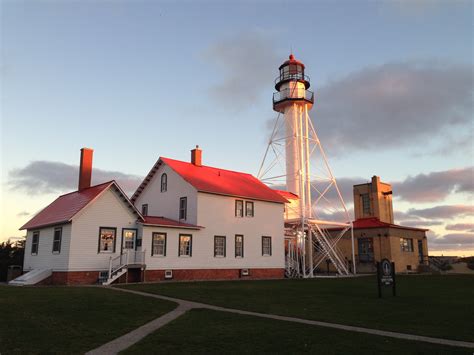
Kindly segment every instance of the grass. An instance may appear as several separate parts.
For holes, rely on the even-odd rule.
[[[126,286],[132,289],[232,308],[352,325],[458,340],[474,341],[474,276],[397,276],[398,296],[393,298],[386,289],[382,300],[377,297],[376,280],[374,276],[346,279],[277,280],[265,281],[243,281],[140,284]]]
[[[201,309],[194,309],[152,334],[120,354],[230,354],[252,353],[291,354],[302,353],[335,354],[469,354],[473,352],[466,349],[382,337],[287,322],[264,319],[255,317]]]
[[[19,353],[23,354],[44,353],[83,353],[126,333],[163,314],[168,312],[176,307],[175,303],[99,288],[61,287],[12,287],[0,286],[0,354]]]

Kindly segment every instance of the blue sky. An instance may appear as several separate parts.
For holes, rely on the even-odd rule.
[[[16,230],[30,216],[60,193],[74,189],[66,166],[49,164],[77,165],[80,147],[95,148],[94,166],[108,176],[120,171],[124,179],[144,176],[160,155],[188,161],[190,149],[198,144],[204,149],[204,160],[207,164],[256,174],[269,134],[269,125],[276,116],[271,107],[272,84],[279,65],[292,50],[306,65],[317,98],[311,116],[329,155],[335,175],[349,186],[353,181],[364,182],[375,174],[394,184],[405,197],[395,201],[395,209],[407,214],[409,210],[426,210],[442,206],[464,206],[464,214],[433,216],[423,222],[444,222],[433,227],[432,239],[439,238],[439,249],[474,252],[472,217],[472,185],[465,183],[472,175],[472,52],[473,4],[469,1],[309,1],[305,2],[261,1],[5,1],[1,2],[1,76],[2,228],[0,239],[22,234]],[[443,237],[453,233],[467,243],[449,243]],[[424,188],[424,198],[410,198],[409,192]],[[448,230],[444,227],[467,224],[465,229]],[[441,195],[437,184],[449,184]],[[407,221],[421,217],[404,215]]]

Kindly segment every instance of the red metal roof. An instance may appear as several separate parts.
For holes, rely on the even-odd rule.
[[[185,180],[197,189],[198,191],[233,196],[273,202],[284,203],[288,201],[250,174],[227,170],[206,166],[197,166],[190,163],[166,158],[161,158],[161,160],[177,173]]]
[[[302,66],[304,69],[305,67],[305,65],[300,61],[295,59],[294,55],[290,53],[289,60],[285,61],[279,68],[280,71],[282,67],[292,64],[294,64]]]
[[[60,196],[48,206],[42,210],[24,225],[19,230],[38,228],[58,224],[70,222],[72,218],[105,190],[113,185],[120,194],[124,200],[139,218],[141,218],[140,214],[136,209],[128,198],[115,181],[110,181],[81,190],[76,191]]]
[[[429,231],[426,229],[417,228],[411,227],[407,227],[395,224],[388,223],[380,221],[377,217],[370,217],[366,218],[362,218],[358,219],[353,222],[353,228],[356,229],[377,228],[386,227],[413,230],[425,231]]]
[[[159,216],[143,216],[144,220],[143,224],[146,225],[159,226],[166,227],[179,228],[196,229],[200,229],[204,228],[204,227],[191,224],[185,223],[171,219]]]
[[[283,197],[288,200],[299,200],[299,196],[293,193],[287,191],[281,190],[273,190],[277,193]]]
[[[135,201],[145,188],[156,172],[161,163],[165,163],[198,191],[216,194],[280,203],[289,202],[283,197],[256,178],[250,174],[222,169],[206,166],[197,166],[191,163],[161,157],[144,180],[132,197],[132,201]]]
[[[56,200],[42,210],[24,225],[19,230],[38,228],[50,225],[69,222],[73,216],[81,210],[96,197],[113,183],[113,181],[108,182],[78,191],[59,196]]]

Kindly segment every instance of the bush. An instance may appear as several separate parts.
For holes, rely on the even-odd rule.
[[[16,242],[6,242],[0,243],[0,282],[6,281],[7,279],[8,266],[13,265],[18,265],[23,266],[24,250],[24,241],[20,241]]]

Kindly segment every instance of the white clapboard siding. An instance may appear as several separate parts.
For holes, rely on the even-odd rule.
[[[143,227],[142,236],[142,249],[146,249],[146,261],[148,270],[165,269],[208,269],[243,268],[284,268],[284,239],[283,204],[258,201],[254,201],[255,217],[235,218],[235,198],[231,197],[202,193],[198,193],[198,213],[197,224],[206,228],[198,230],[153,227],[147,226]],[[151,256],[152,232],[167,232],[167,252],[165,257]],[[191,234],[193,238],[192,257],[178,257],[179,234]],[[214,239],[215,235],[226,236],[226,257],[214,257]],[[235,234],[244,235],[244,258],[235,258]],[[262,236],[272,236],[272,256],[262,256]]]
[[[195,188],[186,181],[166,164],[162,164],[144,190],[135,202],[136,207],[141,213],[143,204],[148,204],[148,215],[153,216],[160,216],[176,220],[179,220],[179,203],[181,197],[187,197],[187,214],[186,223],[196,224],[197,216],[197,192]],[[167,192],[161,192],[161,177],[163,173],[167,173]]]
[[[72,223],[72,236],[69,263],[69,271],[107,270],[109,265],[109,258],[120,254],[121,250],[122,228],[136,228],[136,217],[127,206],[125,202],[121,200],[117,192],[110,187],[74,217]],[[115,253],[99,253],[99,227],[112,227],[117,228]]]
[[[68,268],[68,264],[70,248],[71,224],[63,224],[49,227],[31,230],[28,230],[26,239],[24,263],[23,268],[25,272],[33,269],[51,269],[54,271],[66,271]],[[53,253],[53,240],[55,227],[62,227],[62,237],[60,253]],[[34,231],[40,231],[39,242],[39,246],[37,255],[31,255],[32,236]]]

